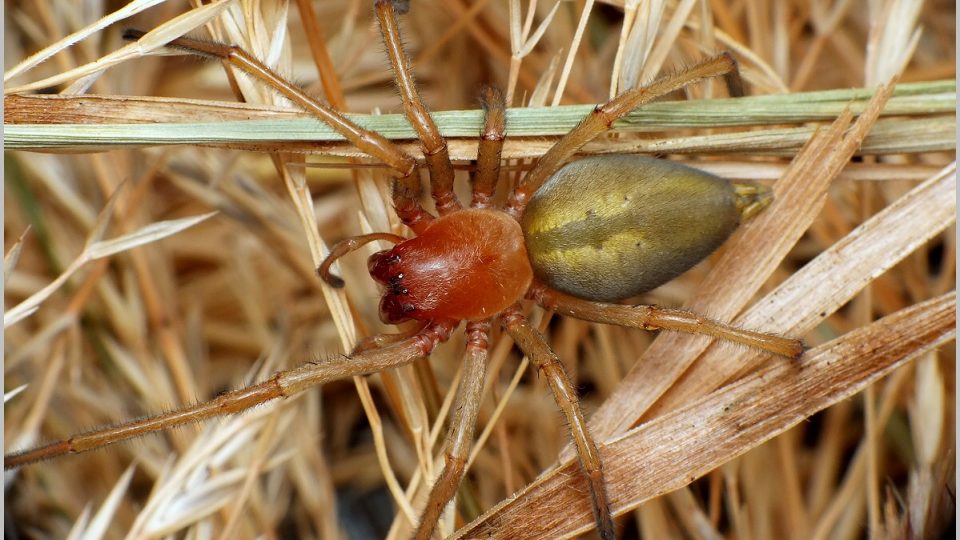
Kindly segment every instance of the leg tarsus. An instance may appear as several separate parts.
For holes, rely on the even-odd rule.
[[[745,96],[744,86],[738,63],[734,56],[728,51],[725,51],[719,55],[727,60],[731,65],[730,71],[723,76],[730,97],[737,98]]]
[[[394,9],[395,13],[399,15],[403,15],[409,12],[410,4],[410,0],[376,0],[375,4],[376,3],[387,3],[392,4]]]
[[[587,478],[594,516],[597,526],[597,530],[601,540],[615,540],[613,516],[610,510],[610,503],[607,492],[604,478],[601,468],[588,473]]]

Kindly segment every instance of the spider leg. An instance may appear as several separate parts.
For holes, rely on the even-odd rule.
[[[434,218],[419,205],[420,186],[416,160],[404,152],[395,144],[378,133],[365,129],[347,118],[343,114],[318,100],[284,78],[240,47],[209,41],[186,38],[179,38],[168,42],[168,46],[199,56],[225,61],[250,76],[270,86],[342,135],[360,150],[380,160],[397,172],[399,176],[393,191],[394,204],[399,218],[418,234]],[[137,30],[127,30],[122,37],[135,41],[146,34]]]
[[[370,350],[383,348],[411,337],[421,332],[427,326],[426,322],[415,321],[407,330],[402,330],[396,333],[383,333],[365,337],[361,339],[353,350],[352,355],[364,353]]]
[[[431,192],[439,214],[444,215],[462,208],[453,191],[454,173],[447,146],[421,98],[414,82],[410,60],[403,48],[396,15],[397,11],[406,12],[406,6],[398,10],[393,0],[376,0],[375,5],[375,13],[378,19],[383,39],[395,76],[395,82],[401,95],[406,116],[418,134],[430,174],[431,182]]]
[[[613,522],[599,452],[596,444],[589,432],[575,390],[570,383],[559,359],[549,346],[543,337],[529,322],[519,309],[519,303],[505,310],[501,317],[501,322],[504,328],[522,350],[537,367],[540,374],[546,377],[559,407],[564,414],[578,453],[581,467],[586,478],[591,498],[592,509],[600,537],[604,540],[611,540],[615,539]]]
[[[789,358],[798,358],[803,354],[804,346],[800,340],[742,329],[715,321],[689,311],[646,305],[629,305],[609,304],[583,300],[549,288],[536,281],[528,292],[528,296],[546,308],[582,320],[650,330],[662,329],[710,336],[738,343]]]
[[[733,92],[741,92],[736,61],[729,53],[723,53],[677,73],[657,80],[649,85],[631,90],[624,93],[603,105],[599,105],[574,128],[553,145],[548,151],[535,162],[533,168],[520,182],[508,201],[507,212],[518,218],[522,213],[528,200],[553,173],[576,152],[595,137],[608,129],[615,121],[637,108],[659,97],[706,78],[721,76],[725,76]]]
[[[406,364],[429,354],[438,343],[447,340],[454,327],[451,322],[427,326],[421,332],[383,348],[367,350],[358,354],[336,356],[321,362],[309,363],[293,369],[276,373],[264,382],[222,394],[214,399],[151,417],[143,418],[85,433],[39,447],[4,455],[4,468],[9,469],[59,456],[93,450],[132,438],[177,426],[201,421],[213,417],[234,414],[275,399],[289,397],[317,385],[345,377],[367,374]]]
[[[466,327],[467,344],[465,356],[464,372],[455,397],[452,422],[448,431],[445,446],[445,466],[430,491],[428,500],[414,536],[418,540],[426,540],[430,538],[445,506],[452,499],[458,488],[465,473],[466,462],[472,445],[474,431],[480,406],[486,366],[491,324],[489,320],[468,323]]]
[[[500,173],[502,147],[505,139],[505,99],[501,90],[487,85],[481,92],[481,104],[484,110],[484,125],[482,130],[478,149],[477,170],[473,183],[473,191],[471,207],[480,208],[489,208],[492,204],[492,199]]]

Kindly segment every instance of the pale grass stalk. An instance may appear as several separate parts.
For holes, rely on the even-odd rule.
[[[644,62],[638,82],[653,80],[661,70],[669,52],[674,48],[682,28],[689,19],[695,4],[697,0],[681,0],[675,8],[669,20],[663,28],[657,31],[656,44],[650,51]]]
[[[749,510],[746,514],[750,536],[758,538],[772,537],[773,532],[773,525],[771,517],[780,510],[772,492],[772,483],[764,481],[763,473],[774,470],[775,466],[770,445],[764,445],[751,450],[743,456],[740,471],[742,477],[740,481],[740,492],[743,499],[742,504]]]
[[[385,481],[394,501],[401,508],[401,514],[411,526],[416,524],[417,515],[394,474],[386,453],[386,447],[384,443],[382,424],[380,416],[375,407],[366,380],[360,377],[355,377],[354,382],[368,418],[371,422],[371,431],[374,438],[377,451],[378,462],[385,477]]]
[[[23,92],[54,86],[81,77],[85,77],[105,70],[120,63],[142,56],[176,38],[181,36],[215,17],[234,0],[220,0],[214,3],[205,5],[178,17],[162,25],[151,31],[141,39],[86,65],[79,66],[66,72],[31,83],[4,89],[4,94]]]
[[[498,425],[497,421],[503,413],[510,398],[516,389],[522,377],[529,366],[529,359],[525,356],[521,361],[510,380],[509,384],[499,399],[495,408],[483,430],[477,438],[472,449],[466,465],[468,470],[483,448],[494,428]]]
[[[90,522],[85,524],[81,527],[71,531],[71,538],[75,532],[76,534],[75,538],[91,539],[104,537],[109,530],[109,526],[117,509],[121,502],[125,492],[128,488],[131,480],[136,469],[132,464],[125,471],[118,481],[111,490],[107,498],[104,500],[99,509]],[[78,520],[79,525],[84,520]]]
[[[412,476],[404,492],[406,499],[412,502],[418,500],[422,501],[435,478],[435,471],[443,466],[443,447],[439,447],[439,453],[436,458],[431,459],[438,440],[441,440],[442,431],[446,424],[455,395],[457,387],[462,377],[462,363],[458,368],[453,378],[428,435],[428,446],[425,451],[419,444],[416,449],[419,466]],[[392,523],[387,538],[402,538],[404,534],[409,534],[411,524],[397,516]],[[438,524],[441,530],[451,529],[446,522],[448,512],[444,512],[444,523]]]
[[[749,529],[746,513],[747,509],[742,502],[740,484],[740,475],[741,463],[744,458],[740,457],[732,460],[725,464],[721,467],[723,475],[727,501],[726,507],[728,518],[731,522],[733,530],[738,538],[751,538],[754,536]]]
[[[580,43],[594,4],[594,0],[586,0],[583,7],[573,38],[568,48],[568,52],[552,102],[550,106],[555,106],[559,105],[564,92],[573,66],[573,62],[579,49]]]
[[[391,399],[407,432],[411,437],[420,473],[422,478],[431,478],[435,476],[430,425],[422,392],[418,391],[421,387],[411,367],[403,366],[396,369],[381,372],[380,377],[387,394]],[[412,504],[430,487],[429,481],[419,484],[419,490],[401,490],[399,481],[389,459],[385,459],[380,456],[387,456],[387,448],[375,438],[381,466],[390,468],[383,470],[383,475],[396,485],[389,484],[392,496],[405,498],[397,503],[411,509],[412,514],[402,514],[405,519],[400,526],[401,530],[416,523],[417,512]],[[366,234],[377,231],[388,230],[399,230],[399,226],[389,227],[390,218],[385,210],[392,204],[383,192],[375,192],[363,204],[364,211],[359,216],[362,231]],[[354,283],[354,287],[363,288],[373,294],[378,291],[369,280],[365,283]],[[365,404],[365,411],[371,410],[375,412],[375,404],[371,401]],[[371,417],[371,426],[379,426],[379,415],[375,420]],[[376,248],[369,246],[368,252],[373,252]],[[361,396],[362,401],[369,398]],[[375,230],[374,223],[379,227]]]
[[[6,337],[11,346],[6,373],[12,385],[25,382],[22,373],[32,376],[30,388],[7,405],[8,435],[18,436],[24,419],[47,437],[57,437],[74,429],[167,408],[177,401],[168,368],[155,363],[156,357],[184,356],[198,381],[191,397],[208,397],[238,384],[231,372],[260,355],[278,336],[292,346],[287,356],[294,362],[349,350],[335,328],[335,320],[348,327],[359,323],[359,332],[376,333],[382,329],[376,321],[376,287],[365,275],[361,253],[343,264],[348,277],[347,296],[355,304],[339,314],[314,298],[320,286],[312,272],[310,228],[321,238],[335,239],[356,233],[368,225],[374,230],[403,231],[390,209],[388,177],[366,165],[353,185],[344,171],[330,168],[306,168],[300,159],[287,159],[288,177],[304,174],[302,178],[283,180],[300,186],[287,193],[269,161],[253,154],[193,147],[194,142],[174,137],[182,147],[159,150],[170,158],[164,162],[153,159],[157,150],[121,149],[116,138],[105,137],[96,142],[115,151],[98,156],[23,155],[11,154],[25,172],[27,187],[37,192],[25,205],[35,204],[42,221],[22,245],[22,254],[8,281],[7,304],[12,305],[29,297],[60,274],[48,271],[38,247],[45,247],[41,225],[50,229],[55,254],[73,254],[81,250],[83,232],[91,228],[106,196],[101,194],[113,181],[146,178],[139,164],[143,155],[156,165],[157,179],[137,184],[140,194],[120,201],[126,207],[118,234],[134,231],[144,225],[218,209],[221,213],[198,230],[169,238],[161,245],[99,260],[111,270],[99,278],[86,271],[81,286],[94,289],[88,301],[78,292],[50,296],[34,315],[7,329]],[[865,321],[854,321],[846,310],[827,316],[825,323],[817,310],[822,305],[833,311],[832,296],[841,304],[878,273],[887,273],[873,283],[873,310],[881,316],[954,288],[954,237],[944,219],[948,179],[942,178],[904,197],[915,184],[899,184],[935,177],[949,160],[955,140],[954,127],[955,87],[946,91],[951,101],[940,116],[921,118],[929,112],[901,111],[875,124],[874,132],[864,140],[861,154],[880,154],[884,161],[855,163],[834,177],[824,213],[790,256],[790,262],[777,269],[761,290],[770,291],[789,278],[799,261],[815,261],[790,288],[761,303],[766,306],[743,317],[742,321],[763,321],[778,333],[815,324],[819,328],[806,336],[812,345],[861,326]],[[189,513],[172,498],[159,505],[150,499],[154,522],[158,526],[165,511],[177,519],[162,519],[170,534],[210,536],[229,534],[241,538],[274,532],[286,506],[264,495],[279,494],[303,520],[305,535],[336,537],[333,484],[350,491],[354,485],[383,487],[374,443],[365,443],[350,452],[350,458],[324,469],[328,445],[342,452],[343,423],[365,423],[360,407],[350,384],[331,384],[308,397],[314,405],[323,394],[323,406],[308,406],[306,401],[291,404],[283,414],[297,414],[296,425],[277,420],[277,433],[297,430],[293,437],[274,437],[267,431],[242,435],[196,463],[195,471],[217,470],[224,478],[210,480],[196,474],[184,482],[167,484],[162,461],[172,452],[186,449],[194,431],[181,430],[107,451],[50,463],[16,473],[16,481],[25,483],[24,493],[37,494],[39,508],[60,508],[58,516],[43,516],[46,535],[65,538],[76,515],[88,516],[100,505],[112,486],[102,491],[91,485],[79,495],[72,479],[83,470],[114,482],[123,475],[131,459],[139,460],[138,477],[149,483],[156,494],[188,486],[189,499],[205,510]],[[750,27],[772,50],[760,50],[742,45],[749,40],[745,12],[733,10],[725,2],[711,1],[708,15],[689,16],[666,56],[670,59],[692,57],[699,46],[705,55],[716,50],[699,36],[715,38],[720,48],[736,48],[753,95],[781,89],[858,87],[866,70],[862,29],[853,29],[853,13],[864,10],[860,2],[841,1],[807,6],[788,0],[791,29],[804,29],[791,35],[789,56],[784,58],[784,15],[755,2],[749,6],[768,28]],[[789,470],[792,459],[804,474],[812,475],[802,502],[809,510],[809,530],[819,535],[863,535],[866,506],[864,452],[857,452],[848,464],[838,458],[853,450],[833,422],[862,422],[861,417],[839,414],[825,426],[813,448],[795,445],[800,433],[793,432],[774,447],[749,453],[724,466],[725,481],[711,483],[710,519],[719,505],[726,509],[724,536],[743,538],[783,532],[772,524],[796,518],[794,502],[789,506],[762,496],[770,490],[769,474],[761,475],[764,462]],[[45,98],[41,105],[68,119],[71,107],[125,122],[129,117],[157,123],[142,129],[164,131],[165,124],[199,117],[202,110],[214,117],[290,118],[279,106],[224,105],[230,98],[220,66],[215,63],[181,62],[161,64],[154,59],[137,59],[137,76],[129,76],[129,66],[119,64],[102,73],[79,74],[56,90],[75,92],[90,88],[97,93],[153,92],[158,72],[168,94],[204,98],[208,89],[219,102],[130,98]],[[421,10],[416,2],[408,18],[412,52],[431,52],[429,65],[417,66],[420,84],[433,108],[477,108],[471,92],[477,82],[501,82],[509,79],[511,46],[507,43],[508,7],[491,2],[484,8],[463,8],[450,19],[448,10]],[[495,503],[512,485],[527,483],[556,458],[555,448],[562,444],[552,404],[534,375],[528,383],[518,371],[486,382],[485,391],[497,395],[512,387],[510,401],[519,407],[506,408],[506,396],[499,400],[470,458],[478,493],[469,494],[482,511]],[[755,132],[755,124],[748,124],[736,134],[725,128],[676,124],[682,129],[712,129],[710,138],[698,132],[673,132],[643,141],[623,130],[613,138],[600,139],[585,148],[585,153],[601,154],[624,150],[669,153],[706,152],[707,156],[681,159],[739,178],[774,179],[786,172],[785,161],[774,156],[793,156],[815,128],[812,124],[796,132],[777,127]],[[394,113],[397,105],[380,53],[369,46],[368,9],[359,3],[324,2],[316,5],[321,23],[335,19],[343,25],[329,32],[335,76],[341,77],[352,110],[366,114],[374,104]],[[551,340],[570,370],[575,385],[592,384],[588,413],[604,400],[611,402],[610,389],[650,340],[647,335],[560,321],[551,327]],[[413,436],[425,402],[419,381],[406,387],[407,395],[388,388],[400,384],[387,377],[380,390],[395,410],[392,420],[380,410],[389,467],[400,484],[421,485],[417,452],[426,456],[424,439],[437,438],[440,423],[430,418],[419,436]],[[877,394],[876,430],[882,428],[892,414],[907,409],[914,448],[929,447],[925,461],[941,462],[954,444],[941,441],[935,450],[936,415],[926,411],[933,403],[904,406],[905,385],[915,385],[936,396],[936,376],[897,370]],[[229,22],[209,25],[215,32],[283,65],[291,53],[279,44],[286,39],[284,4],[237,1]],[[935,487],[942,484],[935,468],[919,473],[906,462],[896,463],[911,470],[908,488],[896,481],[889,491],[880,492],[879,522],[882,531],[894,531],[905,522],[926,523],[924,508],[936,508]],[[559,59],[557,48],[566,48],[576,27],[541,23],[532,8],[515,19],[525,40],[539,24],[545,29],[543,42],[551,46],[532,49],[518,66],[512,86],[519,95],[529,95],[539,84],[545,99],[553,78],[544,74],[552,57]],[[617,22],[591,17],[591,67],[578,66],[570,72],[567,94],[584,105],[603,98],[608,80],[582,80],[602,74],[619,46]],[[721,366],[719,372],[694,368],[687,377],[694,386],[682,386],[653,405],[645,419],[692,403],[687,391],[701,397],[707,372],[721,380],[768,363],[723,347],[710,347],[702,358],[711,366]],[[923,3],[924,39],[916,43],[906,72],[910,80],[953,76],[952,51],[938,52],[937,44],[944,39],[942,18],[935,3]],[[21,38],[10,42],[31,52],[51,47],[44,36],[61,36],[104,23],[77,22],[41,0],[45,20],[31,21],[27,4],[13,4],[13,30]],[[623,520],[641,519],[636,526],[649,537],[673,537],[696,525],[689,520],[681,523],[661,499],[624,515]],[[60,51],[53,60],[17,75],[15,84],[42,79],[93,59],[93,33],[76,47],[68,48],[59,40]],[[874,182],[893,205],[880,222],[860,229],[860,213],[849,205],[857,190],[847,180]],[[635,468],[625,471],[619,468],[638,463],[642,472],[661,455],[646,456],[646,436],[638,435],[621,459],[613,459],[610,474],[615,486],[640,476]],[[512,133],[504,156],[515,160],[536,157],[552,143],[542,125],[525,140]],[[691,299],[690,284],[700,280],[716,259],[650,296],[653,301],[677,305]],[[126,534],[136,515],[146,510],[143,497],[127,492],[108,529],[113,536]],[[431,364],[443,395],[460,359],[455,343],[437,352]],[[451,149],[456,159],[473,160],[478,112],[472,111],[473,119],[460,122],[463,140],[454,140]],[[10,189],[5,222],[9,230],[23,231],[29,222],[16,205],[20,202]],[[244,468],[242,458],[231,464],[229,455],[249,457],[254,447],[269,448],[269,463],[256,462],[253,469]],[[537,499],[546,509],[559,504],[565,513],[584,502],[552,495]],[[461,60],[480,37],[485,53],[481,70]],[[837,110],[812,119],[769,118],[770,124],[829,123]],[[942,249],[944,264],[931,268],[927,262],[930,238]],[[357,157],[344,146],[326,142],[320,152],[328,155]],[[504,342],[494,343],[491,365],[505,360],[509,350]],[[287,337],[274,323],[284,324],[285,316],[296,322],[296,338]],[[658,121],[642,114],[637,119],[646,130],[665,131]],[[895,460],[886,440],[877,437],[875,443],[882,459]],[[533,513],[516,520],[507,519],[507,528],[542,521]],[[101,355],[90,347],[99,331],[106,339],[106,354]],[[276,151],[272,141],[257,141],[241,147]],[[944,350],[939,366],[922,357],[941,373],[953,356]],[[694,108],[676,113],[699,120],[708,113]],[[532,118],[538,111],[517,110],[518,125]],[[546,124],[565,115],[566,108],[557,108],[546,115]],[[273,97],[261,89],[251,88],[248,100]],[[524,163],[509,167],[504,177],[522,175]],[[673,495],[674,500],[701,493],[704,489],[690,489]],[[803,101],[803,93],[770,106],[781,110],[792,100]],[[446,42],[454,25],[471,30]],[[45,126],[55,136],[68,132],[69,126]],[[804,59],[818,68],[801,79]],[[93,135],[107,134],[104,125],[87,126]],[[954,401],[953,390],[947,385],[943,408]],[[16,111],[15,98],[8,96],[7,117]],[[113,86],[117,78],[126,78],[141,84]],[[30,511],[10,508],[21,523]],[[700,417],[689,408],[682,421],[692,422]],[[930,152],[923,156],[885,156],[903,152]],[[796,69],[795,80],[784,75],[783,65]],[[817,38],[805,30],[817,27],[819,48],[810,46]],[[783,318],[768,320],[767,313],[784,311]],[[720,436],[707,442],[717,446],[730,440]],[[290,71],[298,78],[305,76],[302,65]],[[106,326],[92,328],[77,315]],[[609,6],[624,6],[624,1],[600,0]],[[908,508],[899,508],[895,497],[905,497]],[[724,494],[720,503],[713,504],[713,491]],[[352,185],[361,193],[362,208],[358,206]],[[892,240],[894,253],[879,254]],[[180,75],[184,70],[201,74],[188,79]],[[302,140],[309,140],[312,127],[306,125]],[[823,376],[823,382],[834,381],[832,370]],[[532,413],[548,420],[537,422],[527,417]],[[821,259],[816,255],[839,240]],[[904,238],[897,226],[913,230]],[[888,103],[888,110],[895,111],[897,97]],[[542,15],[556,6],[541,5]],[[439,63],[449,56],[455,60],[449,65]],[[687,476],[683,471],[670,470],[676,477]],[[888,203],[876,198],[877,210]],[[319,241],[311,245],[323,256]],[[316,158],[325,167],[331,158]],[[11,502],[26,506],[26,497]],[[7,123],[11,134],[20,126]],[[86,374],[106,371],[96,379]],[[851,279],[832,280],[836,273]],[[910,44],[908,31],[900,42]],[[739,287],[738,282],[724,284],[731,289]],[[351,163],[340,163],[338,167],[358,167]],[[499,436],[490,438],[491,424]],[[706,509],[699,496],[694,504]],[[699,95],[703,90],[697,87],[690,95]],[[663,361],[674,361],[672,351]],[[156,26],[142,22],[144,30]],[[890,465],[881,461],[880,472]],[[744,369],[734,369],[742,359]],[[75,147],[85,153],[91,147]],[[652,106],[648,112],[663,113]],[[657,486],[674,485],[665,480]]]
[[[414,371],[411,366],[403,366],[399,368],[381,372],[380,376],[386,393],[390,397],[402,424],[411,439],[415,453],[421,466],[427,475],[432,478],[434,473],[429,440],[430,430],[430,425],[423,391]]]
[[[665,498],[674,509],[680,523],[689,537],[706,540],[720,540],[724,537],[711,526],[706,515],[695,499],[689,489],[682,488],[668,494]]]
[[[914,401],[908,410],[911,415],[911,429],[913,433],[913,440],[917,442],[918,464],[923,467],[932,467],[944,435],[946,398],[944,377],[938,362],[940,354],[932,352],[918,362],[914,374]]]
[[[21,393],[28,386],[24,384],[16,387],[8,391],[5,391],[3,398],[4,403],[12,399]]]
[[[288,167],[282,166],[277,168],[282,174],[286,188],[294,202],[297,213],[306,236],[314,268],[318,267],[329,252],[328,248],[320,237],[314,224],[315,216],[312,198],[305,180],[305,176],[301,170],[297,170],[297,174],[293,175]],[[356,330],[345,301],[344,293],[325,286],[320,286],[321,291],[334,319],[341,338],[341,343],[345,350],[352,348],[353,344],[357,342]]]
[[[91,511],[93,511],[89,505],[85,507],[72,526],[69,534],[66,538],[69,540],[75,540],[79,538],[83,538],[83,534],[88,525]]]
[[[917,26],[917,21],[920,14],[921,4],[917,2],[897,0],[883,0],[885,1],[873,3],[880,8],[870,10],[870,35],[868,39],[865,78],[866,84],[878,84],[902,72],[913,55],[919,40],[921,31]]]
[[[256,441],[254,441],[251,457],[244,474],[242,486],[239,490],[239,495],[231,498],[226,511],[226,523],[219,537],[222,540],[228,540],[234,537],[246,506],[251,504],[250,498],[259,477],[264,471],[271,449],[278,434],[278,416],[270,415],[265,421],[265,425]]]
[[[128,18],[165,1],[166,0],[133,0],[118,10],[99,19],[93,23],[53,43],[39,51],[22,60],[16,65],[5,72],[3,81],[5,85],[13,78],[29,70],[53,56],[112,24]]]
[[[805,498],[809,503],[810,514],[815,520],[819,521],[827,505],[829,496],[836,483],[839,472],[839,460],[842,450],[841,438],[847,426],[851,412],[852,404],[848,403],[841,403],[825,412],[824,429],[818,446],[812,459],[814,465],[812,476],[809,480]]]
[[[520,23],[521,14],[520,9],[520,0],[510,0],[509,9],[509,21],[511,56],[505,101],[509,106],[513,101],[522,61],[534,48],[541,39],[555,16],[562,1],[557,1],[531,36],[530,31],[532,27],[533,19],[536,12],[537,0],[530,0],[522,27]]]
[[[424,487],[424,467],[420,466],[421,462],[418,460],[417,467],[413,472],[407,485],[404,491],[404,498],[413,505],[417,500],[418,495],[422,498],[424,493],[427,488]],[[404,534],[409,534],[412,529],[412,524],[406,516],[402,514],[395,515],[388,532],[386,536],[387,539],[397,539],[404,538]]]
[[[23,249],[24,240],[31,230],[27,227],[20,235],[17,239],[5,252],[3,264],[3,281],[5,287],[16,266]]]
[[[22,448],[35,444],[39,438],[38,436],[39,428],[43,418],[47,412],[52,396],[54,395],[57,379],[63,369],[65,362],[65,340],[59,339],[54,341],[51,348],[48,369],[39,383],[36,397],[28,414],[23,420],[21,432],[14,440],[11,446],[13,448]]]
[[[816,528],[810,538],[819,539],[827,538],[840,520],[845,510],[852,506],[852,501],[857,495],[863,493],[857,489],[863,484],[866,470],[866,457],[867,451],[862,440],[852,459],[842,483],[835,491],[832,499],[819,517]],[[882,399],[877,414],[878,423],[886,424],[896,405],[896,397],[904,385],[908,383],[907,371],[899,371],[890,376],[884,387]]]
[[[697,33],[696,40],[703,49],[710,50],[717,50],[716,38],[715,34],[716,26],[715,22],[714,9],[709,2],[704,2],[699,5],[698,16],[702,28]]]
[[[458,366],[454,375],[450,382],[450,388],[446,393],[436,418],[431,428],[429,435],[429,441],[431,450],[436,447],[437,442],[440,438],[442,429],[449,414],[455,395],[455,390],[459,384],[462,377],[463,365]]]
[[[721,30],[716,28],[715,33],[716,40],[726,49],[730,50],[740,62],[740,67],[743,79],[759,87],[761,93],[789,93],[789,88],[772,67],[751,48],[746,46]],[[686,24],[691,28],[696,30],[700,29],[700,25],[697,21],[691,20]]]
[[[559,65],[560,59],[560,52],[557,55],[553,56],[547,68],[542,74],[533,90],[527,103],[527,107],[545,107],[547,98]],[[504,158],[517,157],[507,155]]]
[[[670,519],[665,499],[656,499],[647,504],[643,505],[636,510],[637,518],[641,527],[641,533],[644,538],[674,538],[682,534],[674,522]]]
[[[619,90],[623,91],[643,83],[641,75],[657,36],[657,32],[662,18],[666,9],[666,3],[662,0],[650,0],[640,4],[640,8],[637,13],[630,30],[624,53],[625,57],[624,64],[619,77]]]
[[[770,46],[773,67],[783,80],[788,80],[790,73],[790,62],[789,47],[790,49],[789,8],[785,2],[773,3],[773,12],[772,16],[773,22],[773,33],[771,47]]]
[[[880,434],[880,427],[876,422],[876,386],[871,384],[863,393],[864,411],[864,437],[867,449],[867,470],[865,491],[867,503],[868,534],[874,537],[880,533],[880,496],[878,482],[882,473],[878,455],[878,438]],[[857,325],[867,325],[872,319],[871,315],[875,307],[873,291],[875,287],[871,284],[864,288],[861,292],[851,303],[851,320]],[[874,213],[873,205],[874,185],[865,184],[859,187],[861,219],[866,220]]]
[[[513,493],[517,482],[512,452],[516,445],[512,443],[507,432],[507,422],[504,414],[507,410],[502,390],[497,383],[500,379],[500,373],[512,348],[512,339],[501,339],[494,347],[490,357],[488,376],[484,388],[484,395],[492,395],[496,404],[495,409],[488,422],[493,424],[493,428],[496,432],[496,440],[498,458],[494,458],[499,464],[503,479],[503,488],[505,493]],[[526,366],[517,366],[509,383],[513,388],[509,388],[510,394],[515,394],[520,380],[526,371]],[[494,415],[498,418],[503,417],[504,421],[493,421]],[[481,438],[487,429],[485,425],[481,433]],[[471,454],[471,461],[476,460]],[[477,458],[482,454],[476,453]],[[497,412],[496,408],[502,409]]]
[[[621,24],[620,37],[615,55],[611,73],[608,99],[612,99],[617,95],[623,66],[623,57],[631,30],[637,18],[638,5],[641,0],[627,0],[624,6],[624,17]]]
[[[69,266],[52,282],[29,298],[4,313],[4,328],[20,321],[35,312],[44,301],[65,284],[70,277],[88,263],[106,257],[157,241],[180,232],[212,217],[216,212],[209,213],[189,218],[153,223],[131,233],[109,240],[98,240],[104,233],[108,220],[102,216],[109,216],[110,206],[108,205],[101,217],[98,225],[88,238],[85,248]]]
[[[776,499],[781,505],[786,518],[786,525],[794,536],[800,538],[804,537],[808,534],[809,518],[803,499],[801,485],[802,476],[797,461],[797,445],[796,441],[799,430],[791,430],[776,438],[772,444],[775,454],[776,466],[780,473],[779,477],[782,479],[781,488],[778,492]]]
[[[913,528],[923,534],[934,529],[936,524],[929,522],[936,519],[937,507],[942,504],[936,487],[949,472],[949,464],[937,463],[938,455],[945,429],[945,410],[948,405],[945,382],[938,362],[940,355],[934,350],[918,362],[914,374],[914,400],[908,410],[911,416],[912,439],[917,450],[917,473],[908,486],[909,504],[909,522]]]
[[[880,473],[877,443],[879,427],[876,422],[876,401],[875,388],[871,386],[864,390],[863,402],[864,408],[864,420],[865,432],[863,437],[866,450],[866,473],[864,479],[865,487],[863,491],[866,497],[867,530],[871,537],[875,537],[879,534],[880,524],[880,497],[878,485]]]

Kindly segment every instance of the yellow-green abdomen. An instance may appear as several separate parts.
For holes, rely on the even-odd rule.
[[[528,253],[536,276],[551,287],[584,299],[603,301],[623,299],[652,289],[678,276],[714,251],[739,224],[737,192],[729,181],[677,163],[640,156],[594,156],[569,163],[552,176],[531,199],[521,219]]]

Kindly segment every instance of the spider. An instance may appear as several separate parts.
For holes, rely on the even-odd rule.
[[[379,314],[385,323],[417,322],[409,331],[367,338],[348,356],[276,373],[268,381],[223,394],[214,400],[5,456],[5,469],[65,454],[90,450],[146,433],[214,416],[238,412],[273,399],[287,397],[332,379],[380,371],[427,356],[464,321],[467,339],[463,375],[456,396],[445,452],[445,466],[433,486],[414,536],[427,539],[463,477],[478,412],[492,324],[498,321],[547,381],[569,425],[600,537],[614,538],[613,522],[597,445],[589,433],[576,394],[554,352],[524,314],[520,301],[527,298],[567,316],[622,326],[690,332],[719,337],[788,357],[798,357],[804,348],[797,340],[734,328],[685,311],[648,306],[630,306],[608,303],[638,295],[672,279],[707,256],[744,220],[759,212],[769,201],[769,193],[759,185],[730,182],[678,164],[634,156],[597,157],[566,163],[578,150],[623,115],[660,96],[705,78],[724,77],[733,95],[741,92],[736,63],[728,53],[715,56],[672,76],[628,92],[600,106],[542,156],[516,185],[502,209],[493,207],[493,196],[500,174],[500,151],[506,135],[505,103],[501,92],[488,87],[482,94],[485,116],[469,208],[464,208],[453,192],[453,169],[445,143],[416,91],[409,60],[401,45],[397,14],[406,8],[399,2],[377,0],[374,7],[406,114],[418,134],[438,215],[433,216],[420,205],[420,163],[382,136],[359,127],[338,112],[307,95],[238,47],[180,37],[169,45],[197,55],[224,60],[269,85],[341,133],[358,148],[388,165],[397,174],[392,197],[398,217],[416,235],[409,239],[389,233],[375,233],[347,239],[335,245],[317,272],[326,283],[339,288],[344,282],[330,271],[335,260],[373,241],[388,241],[395,247],[373,254],[367,263],[371,276],[385,287]],[[136,40],[142,34],[131,30],[125,37]]]

